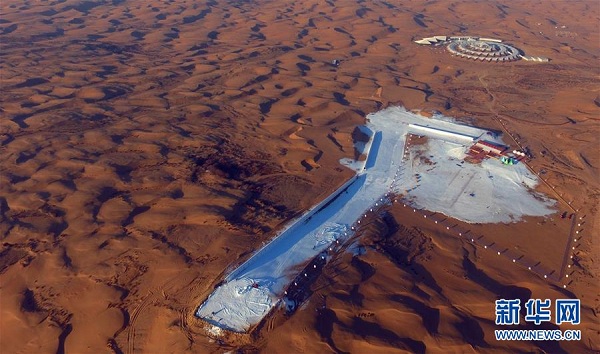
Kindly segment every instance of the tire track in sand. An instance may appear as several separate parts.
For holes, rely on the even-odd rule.
[[[142,300],[135,308],[132,312],[127,335],[126,354],[133,354],[135,351],[136,323],[139,316],[148,306],[158,299],[159,294],[166,298],[166,292],[175,286],[181,279],[190,274],[191,274],[195,277],[197,274],[188,270],[177,275],[173,277],[162,285],[157,288],[148,291],[148,292],[142,299]],[[188,339],[192,340],[191,335],[187,329],[187,319],[184,313],[182,312],[181,326],[184,333]]]

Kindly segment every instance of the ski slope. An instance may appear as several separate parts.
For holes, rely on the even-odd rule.
[[[393,107],[368,116],[367,126],[360,128],[372,138],[361,147],[368,158],[364,161],[342,160],[343,164],[355,170],[357,174],[327,198],[287,225],[274,239],[228,275],[223,282],[197,310],[196,315],[215,327],[243,333],[261,321],[280,301],[283,291],[303,264],[328,248],[333,241],[343,242],[351,236],[354,227],[366,210],[380,203],[387,202],[386,196],[391,192],[400,194],[414,206],[444,213],[449,216],[469,222],[488,223],[517,221],[523,215],[545,215],[553,213],[553,201],[532,194],[530,190],[537,184],[536,178],[524,165],[506,166],[495,160],[486,160],[480,166],[461,162],[468,145],[480,138],[493,142],[503,143],[485,130],[456,123],[445,117],[426,118],[409,112],[400,107]],[[412,148],[409,143],[405,152],[405,143],[409,133],[429,136],[428,143]],[[421,163],[424,154],[428,158],[428,163]]]

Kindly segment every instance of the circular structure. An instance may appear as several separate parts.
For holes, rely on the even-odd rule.
[[[549,62],[550,58],[526,55],[515,47],[502,43],[503,41],[499,39],[467,36],[455,36],[435,35],[437,36],[427,37],[413,41],[420,45],[430,45],[437,46],[446,45],[449,52],[457,56],[469,59],[491,62],[507,62],[516,61],[522,59],[526,61],[541,62]]]
[[[448,51],[455,55],[469,59],[493,62],[507,62],[519,60],[520,56],[519,50],[509,45],[501,43],[476,39],[462,39],[460,40],[454,40],[449,43],[447,47]]]

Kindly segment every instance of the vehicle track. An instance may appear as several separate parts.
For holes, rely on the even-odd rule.
[[[485,76],[480,76],[479,79],[485,91],[492,97],[492,101],[489,105],[489,109],[492,114],[493,112],[492,119],[499,124],[504,133],[506,133],[521,150],[525,150],[519,142],[511,133],[506,127],[504,123],[500,120],[500,116],[494,108],[496,104],[496,98],[490,91],[487,86],[487,83],[483,80]],[[528,163],[524,160],[520,161],[527,166],[529,170],[533,172],[548,188],[554,192],[556,198],[561,200],[574,212],[578,211],[556,191],[555,187],[551,185]]]
[[[132,312],[127,334],[127,338],[126,353],[133,354],[135,350],[136,324],[137,320],[142,312],[144,310],[161,296],[166,297],[166,292],[172,288],[178,281],[189,274],[193,274],[188,270],[178,274],[178,275],[171,278],[162,285],[157,288],[148,291],[148,292],[142,299]],[[190,340],[192,338],[187,329],[183,331]],[[185,327],[187,327],[187,319],[185,319]]]
[[[134,310],[131,317],[127,335],[127,353],[134,353],[135,328],[136,329],[135,325],[141,311],[147,307],[150,302],[154,297],[155,293],[151,291],[147,291],[149,292],[143,298],[141,302]]]

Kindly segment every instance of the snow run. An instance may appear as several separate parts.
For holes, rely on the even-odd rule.
[[[532,191],[538,181],[523,163],[507,167],[493,158],[478,164],[464,163],[465,153],[469,146],[479,139],[492,143],[503,144],[499,137],[486,130],[459,124],[447,117],[439,116],[428,118],[407,111],[400,107],[393,107],[367,116],[368,124],[360,129],[370,136],[370,141],[360,146],[367,157],[365,161],[343,160],[342,163],[358,173],[327,198],[287,225],[274,239],[228,275],[199,308],[196,315],[215,327],[237,332],[245,332],[258,323],[280,302],[285,288],[297,274],[299,268],[336,242],[342,243],[349,238],[360,219],[368,209],[389,201],[387,197],[393,193],[400,195],[412,206],[442,213],[454,218],[473,223],[515,222],[525,215],[542,216],[554,213],[552,201]],[[412,145],[407,140],[411,135],[428,137],[425,143]]]

